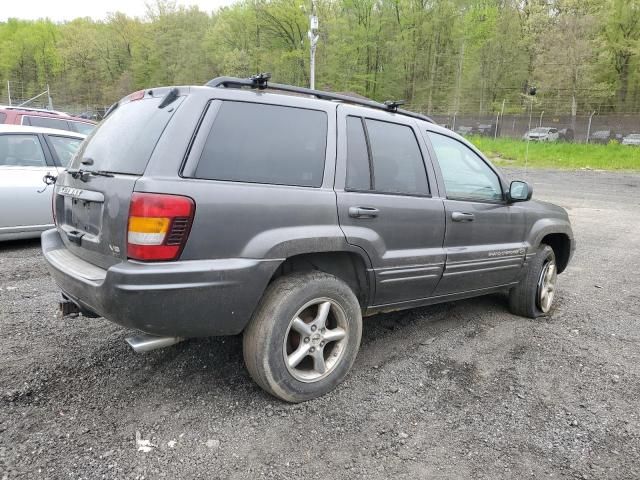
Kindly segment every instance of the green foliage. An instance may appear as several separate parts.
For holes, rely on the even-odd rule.
[[[504,139],[492,139],[485,137],[473,137],[469,139],[497,165],[502,166],[525,166],[525,163],[532,168],[575,169],[587,168],[609,170],[640,170],[640,147],[630,146],[612,143],[606,145],[578,144],[559,142],[529,142],[528,149],[528,162],[527,159],[527,142],[522,140]]]
[[[500,110],[504,99],[510,112],[525,112],[527,103],[522,94],[525,85],[537,85],[536,107],[550,112],[640,112],[640,0],[317,0],[321,39],[317,51],[316,83],[319,88],[361,94],[378,100],[405,99],[409,107],[428,113],[492,113]],[[179,84],[200,84],[218,75],[246,76],[261,71],[269,71],[277,82],[308,85],[309,45],[307,35],[310,0],[246,0],[207,14],[195,7],[177,6],[174,0],[157,0],[149,5],[145,19],[131,18],[122,13],[111,14],[103,22],[85,18],[63,23],[11,20],[0,24],[0,98],[5,99],[8,79],[14,86],[13,97],[30,98],[50,84],[56,104],[108,105],[131,91],[156,85]]]

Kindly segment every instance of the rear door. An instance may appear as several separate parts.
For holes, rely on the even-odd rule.
[[[439,197],[431,164],[428,160],[426,150],[412,118],[340,104],[338,108],[338,158],[335,188],[338,204],[339,221],[349,243],[361,247],[369,256],[375,275],[376,290],[374,305],[398,304],[428,297],[433,293],[442,272],[445,258],[442,246],[445,226],[443,202]]]
[[[57,171],[46,147],[37,134],[0,133],[0,206],[0,233],[6,233],[16,231],[40,230],[53,224],[51,209],[51,187],[46,188],[42,180],[44,175],[48,173],[56,175]]]
[[[427,134],[437,159],[436,165],[440,172],[440,178],[445,190],[446,230],[444,245],[447,257],[445,271],[436,291],[437,296],[483,289],[512,283],[517,280],[525,258],[525,211],[517,204],[510,205],[505,202],[500,178],[485,160],[461,141],[440,133],[428,132]]]
[[[68,171],[61,174],[56,182],[55,199],[56,225],[67,248],[76,255],[103,268],[107,268],[126,259],[127,227],[129,206],[136,181],[144,172],[148,162],[164,130],[183,101],[185,96],[179,96],[167,106],[159,108],[163,98],[168,92],[167,88],[138,92],[120,101],[118,106],[87,138],[72,161]]]

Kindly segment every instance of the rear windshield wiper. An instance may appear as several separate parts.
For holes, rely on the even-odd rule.
[[[97,176],[110,177],[114,177],[113,173],[103,170],[88,170],[79,168],[81,169],[68,169],[67,172],[75,179],[79,179],[86,182],[89,175]]]

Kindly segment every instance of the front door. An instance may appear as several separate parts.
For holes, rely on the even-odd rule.
[[[435,153],[446,192],[445,206],[446,220],[446,232],[444,244],[447,257],[445,271],[435,294],[444,295],[485,289],[513,283],[517,280],[525,258],[525,215],[521,206],[506,204],[501,183],[495,171],[474,151],[462,142],[443,134],[428,132],[428,137]]]
[[[430,163],[425,161],[427,150],[417,130],[415,121],[408,117],[392,116],[384,112],[375,112],[341,104],[338,109],[338,158],[335,187],[338,204],[339,223],[349,243],[361,247],[369,257],[374,271],[376,292],[372,303],[376,306],[398,304],[428,297],[433,293],[442,273],[445,257],[442,246],[445,226],[443,199],[438,198],[434,172]]]

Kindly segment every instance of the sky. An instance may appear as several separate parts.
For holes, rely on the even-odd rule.
[[[9,18],[29,19],[48,18],[57,22],[67,21],[79,17],[90,17],[96,20],[104,19],[109,12],[120,11],[130,16],[144,17],[146,10],[146,4],[156,2],[147,0],[0,0],[0,21],[5,21]],[[223,6],[232,4],[236,0],[175,0],[177,5],[195,5],[205,12],[209,12]]]

